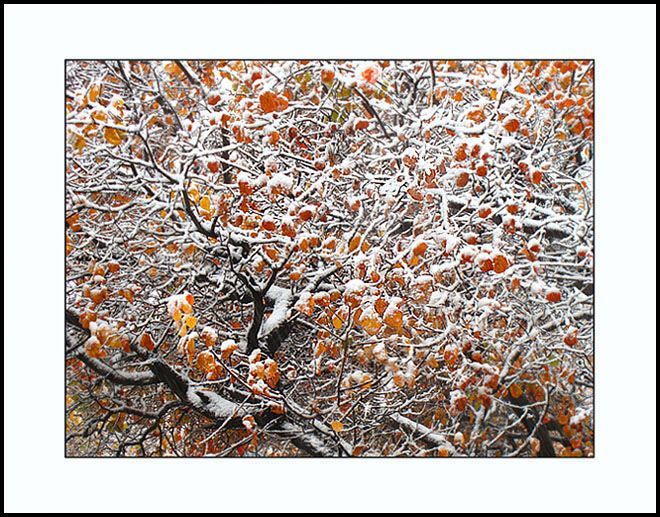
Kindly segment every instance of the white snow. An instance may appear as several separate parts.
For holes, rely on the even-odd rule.
[[[207,326],[206,326],[202,329],[201,333],[202,337],[206,337],[207,335],[214,343],[217,339],[217,331],[211,327]]]
[[[569,421],[569,425],[575,425],[579,424],[585,420],[590,417],[591,410],[586,410],[582,408],[576,408],[575,414],[571,417]]]
[[[198,394],[198,390],[194,386],[190,386],[186,394],[192,405],[200,409],[209,411],[215,416],[219,418],[225,418],[240,417],[248,414],[248,409],[254,409],[256,405],[245,405],[241,406],[225,399],[214,392],[209,390],[200,390],[210,401],[205,405]]]
[[[275,173],[268,182],[267,187],[270,191],[280,189],[285,192],[289,192],[293,187],[294,183],[292,178],[282,173]]]
[[[345,295],[353,293],[359,294],[363,293],[367,286],[362,280],[358,279],[353,279],[347,283],[345,287]]]
[[[265,296],[270,300],[275,301],[274,306],[271,314],[262,325],[259,337],[267,335],[285,321],[287,317],[291,300],[292,294],[290,289],[286,289],[278,286],[273,285],[268,291]]]
[[[431,293],[431,295],[428,304],[429,306],[438,307],[444,304],[447,298],[448,293],[444,291],[435,291]]]
[[[236,179],[237,183],[246,183],[250,185],[252,181],[250,174],[245,171],[242,171],[237,175]]]
[[[226,352],[229,350],[233,349],[237,346],[236,342],[232,339],[226,339],[221,345],[221,352]]]
[[[517,99],[513,98],[510,99],[502,103],[499,110],[502,113],[512,113],[515,107],[518,103]]]
[[[453,235],[449,234],[447,234],[446,236],[445,234],[446,247],[446,251],[447,253],[451,253],[457,246],[460,242],[459,238]]]
[[[539,281],[537,281],[531,284],[530,290],[531,294],[536,296],[542,294],[545,289],[545,288],[544,284]]]

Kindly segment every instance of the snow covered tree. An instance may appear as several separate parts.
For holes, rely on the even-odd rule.
[[[588,456],[593,454],[593,214],[592,209],[593,61],[546,61],[68,61],[66,69],[66,448],[69,456],[143,455],[148,456]]]

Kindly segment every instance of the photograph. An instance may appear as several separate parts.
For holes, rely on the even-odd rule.
[[[503,458],[592,457],[594,453],[594,274],[593,182],[594,60],[66,60],[66,457],[412,457]]]

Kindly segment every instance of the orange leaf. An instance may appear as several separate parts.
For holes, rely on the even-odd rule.
[[[519,398],[522,394],[523,392],[521,387],[517,384],[513,384],[510,388],[510,393],[513,398]]]
[[[248,431],[252,431],[256,427],[256,423],[254,418],[251,414],[247,416],[243,417],[242,422],[244,426]]]
[[[314,211],[315,213],[314,207],[310,205],[307,205],[300,209],[298,213],[299,218],[304,221],[308,221],[309,220],[314,216]]]
[[[427,249],[427,244],[423,241],[421,241],[415,245],[412,250],[415,255],[424,255],[424,254]]]
[[[331,424],[332,429],[336,432],[340,432],[344,429],[344,425],[340,422],[338,421],[335,421],[331,422]]]
[[[496,273],[501,273],[505,271],[509,266],[508,262],[504,255],[498,254],[493,257],[493,268]]]
[[[105,299],[107,294],[107,289],[105,288],[101,288],[103,289],[96,289],[91,291],[90,294],[90,298],[94,303],[98,305],[99,304]]]
[[[123,289],[121,290],[117,293],[127,299],[130,303],[133,303],[133,292],[129,289]]]
[[[577,344],[577,329],[573,327],[571,327],[568,331],[564,338],[564,343],[569,346],[571,346]]]
[[[552,289],[548,291],[546,295],[546,299],[551,302],[559,302],[561,299],[561,294],[559,290],[555,289]]]
[[[67,218],[66,219],[66,220],[70,227],[72,231],[76,232],[81,230],[82,229],[80,225],[78,222],[79,218],[79,214],[73,214],[73,215]]]
[[[178,65],[174,62],[171,62],[164,66],[165,71],[173,75],[183,76],[183,72]]]
[[[362,238],[358,235],[357,235],[350,241],[349,246],[349,252],[353,252],[359,246],[361,239]]]
[[[373,335],[377,334],[382,326],[382,323],[377,319],[373,317],[373,313],[368,315],[361,318],[358,322],[360,325],[369,335]]]
[[[215,369],[216,364],[215,359],[212,353],[208,351],[202,351],[197,357],[196,366],[205,373],[209,373],[210,371]]]
[[[274,248],[266,247],[268,248],[265,248],[266,255],[272,260],[277,260],[279,256],[279,255],[278,251]]]
[[[405,378],[401,372],[396,372],[393,377],[393,381],[397,387],[403,387],[405,384]]]
[[[113,145],[119,145],[122,143],[124,136],[124,132],[117,130],[113,128],[107,127],[104,130],[104,136],[107,141]]]
[[[487,272],[492,270],[493,268],[493,264],[491,259],[489,258],[485,258],[479,262],[478,263],[479,267],[482,272]]]
[[[330,69],[323,69],[321,72],[321,78],[323,82],[328,83],[332,82],[335,76],[335,74],[334,70]]]
[[[81,154],[86,144],[86,142],[85,138],[79,135],[76,135],[76,142],[75,140],[74,146],[78,151],[79,154]]]
[[[418,201],[422,201],[423,199],[423,195],[417,187],[410,187],[407,192],[414,200]]]
[[[269,113],[275,111],[278,106],[278,102],[276,96],[271,92],[264,92],[260,97],[260,105],[262,109],[265,113]]]
[[[507,131],[512,132],[516,132],[520,127],[520,122],[514,117],[512,116],[505,119],[504,123],[504,127]]]
[[[383,315],[388,306],[388,304],[386,300],[381,297],[379,297],[375,302],[375,308],[378,314],[381,316]]]
[[[401,310],[397,308],[391,309],[393,308],[388,308],[385,313],[384,317],[384,321],[388,326],[392,328],[397,329],[401,328],[403,324],[403,314]]]
[[[308,316],[312,316],[314,308],[315,302],[311,296],[307,295],[308,296],[302,296],[295,305],[294,308],[298,311]]]
[[[276,110],[278,111],[282,111],[288,108],[289,103],[287,98],[283,96],[278,96],[275,98],[276,106]]]
[[[91,357],[96,358],[100,358],[105,356],[105,354],[101,349],[101,343],[96,337],[92,336],[85,343],[85,350],[87,354]]]
[[[154,350],[154,344],[149,334],[143,334],[140,343],[141,346],[150,351]]]
[[[469,174],[466,172],[461,172],[456,178],[456,185],[459,187],[464,187],[468,184],[469,180]]]

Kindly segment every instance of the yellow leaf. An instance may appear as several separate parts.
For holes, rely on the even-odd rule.
[[[340,330],[343,324],[343,321],[339,317],[335,315],[332,320],[332,323],[335,329]]]
[[[100,85],[98,84],[94,84],[91,88],[89,94],[89,100],[93,102],[97,102],[96,101],[100,92]]]
[[[99,121],[104,122],[107,120],[107,117],[103,111],[99,110],[94,110],[90,115],[93,120],[97,122]]]
[[[109,337],[106,343],[111,347],[114,348],[122,348],[123,344],[119,336],[115,335],[114,335],[110,337]]]
[[[188,316],[185,321],[187,326],[192,329],[195,325],[197,320],[194,316]]]
[[[341,422],[337,421],[333,421],[331,424],[332,429],[336,432],[340,432],[343,430],[344,426]]]
[[[200,207],[205,210],[209,210],[210,208],[210,202],[209,198],[205,196],[205,197],[202,198],[200,202]]]
[[[196,203],[199,202],[200,195],[198,190],[194,187],[190,189],[188,193],[190,198]]]
[[[178,310],[174,313],[173,318],[174,320],[178,322],[181,319],[182,315],[181,311],[179,310]]]
[[[124,137],[123,132],[117,130],[113,128],[107,127],[104,130],[104,136],[107,141],[113,145],[120,145],[122,142]]]
[[[362,238],[358,235],[357,235],[350,241],[349,246],[349,252],[353,252],[359,246],[361,239]]]
[[[75,147],[78,151],[80,155],[81,154],[86,144],[86,141],[84,137],[79,135],[76,135],[76,139],[74,145],[74,149]]]

